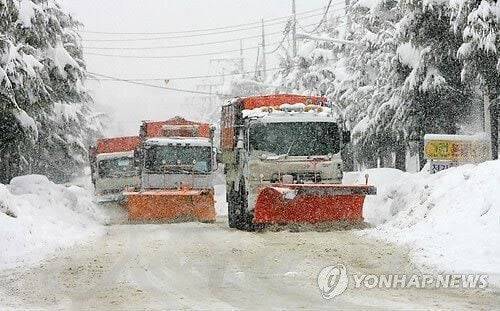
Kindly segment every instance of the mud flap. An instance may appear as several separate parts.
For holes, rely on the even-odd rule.
[[[188,221],[215,222],[216,216],[214,202],[214,195],[213,191],[201,190],[158,190],[156,191],[132,192],[125,192],[126,202],[126,207],[128,211],[128,217],[130,221],[141,222],[183,222]]]
[[[345,221],[354,223],[363,221],[363,214],[362,212],[365,196],[371,194],[376,194],[376,188],[372,186],[350,186],[329,184],[313,185],[294,184],[292,185],[274,185],[263,188],[259,193],[255,205],[253,222],[257,224],[314,224],[328,222]]]

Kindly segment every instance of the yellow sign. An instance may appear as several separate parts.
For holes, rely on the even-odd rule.
[[[424,152],[426,157],[433,160],[445,160],[461,162],[470,162],[475,163],[488,160],[489,158],[489,145],[486,141],[482,140],[441,140],[426,140]]]

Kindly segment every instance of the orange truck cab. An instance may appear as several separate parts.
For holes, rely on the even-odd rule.
[[[135,166],[134,155],[134,151],[139,145],[140,139],[136,136],[130,137],[123,137],[105,138],[97,140],[96,146],[90,148],[90,156],[91,176],[94,188],[96,199],[98,203],[119,201],[122,197],[122,192],[125,188],[138,186],[140,181],[138,168]]]
[[[150,221],[173,222],[194,220],[204,222],[215,222],[215,213],[213,179],[216,166],[213,136],[213,128],[208,124],[189,121],[180,117],[176,117],[165,121],[143,121],[140,132],[140,147],[136,153],[136,162],[140,170],[140,187],[135,191],[125,192],[129,219],[135,221]]]

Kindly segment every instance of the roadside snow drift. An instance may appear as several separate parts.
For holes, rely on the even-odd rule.
[[[424,172],[412,174],[393,169],[372,169],[362,173],[350,173],[345,176],[344,183],[364,183],[364,174],[369,173],[370,183],[378,187],[378,196],[367,197],[365,205],[365,220],[377,227],[363,231],[367,235],[408,246],[412,249],[416,263],[436,267],[443,270],[463,273],[470,272],[478,272],[496,274],[500,274],[500,161],[491,161],[477,165],[468,165],[449,169],[433,175]]]
[[[86,190],[75,186],[67,187],[53,183],[44,176],[36,175],[29,175],[14,178],[9,185],[0,184],[0,269],[11,268],[35,263],[61,248],[70,246],[80,241],[88,239],[102,232],[101,226],[95,217],[100,214],[95,208],[91,201],[92,197]]]

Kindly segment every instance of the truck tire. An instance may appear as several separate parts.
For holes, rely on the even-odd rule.
[[[236,203],[236,199],[237,195],[235,191],[234,190],[234,182],[233,185],[227,187],[227,199],[226,197],[228,204],[228,224],[229,228],[236,228],[236,216],[235,209],[237,208]]]
[[[249,231],[254,231],[257,229],[253,222],[253,213],[249,211],[248,212],[247,193],[244,179],[242,178],[239,184],[239,190],[237,194],[238,198],[237,197],[236,214],[236,228],[240,230]]]

